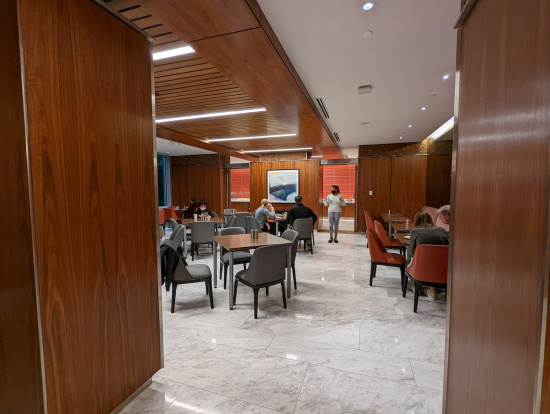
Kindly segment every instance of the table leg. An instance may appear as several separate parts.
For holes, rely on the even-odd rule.
[[[276,231],[275,235],[278,236],[279,234],[279,223],[280,222],[276,221]]]
[[[187,226],[184,225],[183,230],[184,234],[183,249],[183,254],[185,259],[187,259],[187,234],[186,230]]]
[[[229,252],[229,267],[228,272],[229,292],[229,309],[232,310],[234,305],[233,299],[234,289],[234,275],[233,271],[234,267],[234,262],[233,251]]]
[[[218,265],[217,260],[217,242],[215,241],[213,241],[213,272],[214,282],[213,284],[214,288],[217,288],[217,279],[218,281],[217,272]]]
[[[287,249],[287,297],[290,298],[291,296],[291,285],[292,287],[291,278],[291,261],[292,249],[292,245],[289,245]]]
[[[391,238],[391,222],[388,222],[388,237]]]

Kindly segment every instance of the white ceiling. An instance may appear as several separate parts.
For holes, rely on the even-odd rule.
[[[360,9],[364,1],[356,0],[259,0],[260,6],[313,99],[322,98],[330,117],[326,120],[332,131],[339,134],[342,148],[373,144],[420,141],[453,116],[455,55],[456,51],[456,33],[453,27],[459,14],[460,0],[375,0],[376,6],[368,13]],[[357,93],[357,86],[372,84],[372,93],[361,95]],[[367,39],[361,35],[366,29],[374,32]],[[444,74],[451,74],[447,81],[442,79]]]
[[[217,153],[193,147],[159,138],[157,138],[157,153],[163,154],[171,156],[193,155],[206,154],[215,154]]]

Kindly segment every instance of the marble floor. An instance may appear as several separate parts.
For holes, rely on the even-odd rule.
[[[131,402],[122,413],[216,413],[225,414],[326,413],[330,414],[349,413],[442,413],[442,399],[446,304],[421,297],[417,314],[413,313],[412,294],[401,297],[399,269],[379,267],[373,286],[369,287],[370,260],[364,234],[341,234],[339,244],[327,244],[327,234],[317,234],[314,255],[299,249],[296,264],[298,287],[289,301],[287,310],[283,309],[280,290],[273,287],[268,295],[260,293],[258,319],[253,318],[253,291],[240,284],[235,310],[228,310],[228,294],[221,283],[214,291],[215,309],[210,309],[204,284],[183,285],[178,288],[175,314],[170,314],[170,297],[163,289],[164,367],[153,378],[152,384]],[[206,248],[197,263],[212,265],[212,257]]]

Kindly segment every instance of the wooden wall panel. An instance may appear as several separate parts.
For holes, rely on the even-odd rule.
[[[220,215],[225,207],[223,194],[224,190],[223,169],[223,165],[218,164],[200,165],[179,165],[176,163],[171,166],[172,194],[172,204],[182,206],[189,205],[191,196],[197,200],[206,199],[208,203],[206,207]]]
[[[250,203],[248,202],[235,202],[231,201],[230,204],[230,208],[236,209],[240,212],[243,212],[250,211]]]
[[[427,163],[427,156],[407,156],[403,157],[392,157],[391,187],[391,210],[396,213],[400,213],[407,217],[413,219],[416,212],[420,210],[426,203],[426,185]]]
[[[375,220],[381,221],[380,212],[386,212],[390,207],[390,203],[391,195],[390,191],[391,183],[391,157],[382,157],[378,158],[359,158],[358,163],[358,182],[357,186],[358,190],[356,195],[357,211],[356,223],[357,231],[366,232],[366,224],[364,218],[364,210],[367,210],[372,215]],[[373,195],[369,195],[369,191],[373,191]]]
[[[426,198],[425,205],[431,206],[437,208],[450,203],[451,178],[452,156],[450,155],[429,155],[427,158],[426,193]]]
[[[48,413],[89,412],[111,412],[161,367],[156,191],[154,165],[155,154],[152,109],[151,46],[143,37],[92,2],[76,0],[19,0],[25,66],[33,201],[44,349]]]
[[[542,392],[542,412],[548,412],[550,385],[547,380],[539,390],[541,340],[541,327],[547,316],[544,303],[548,296],[547,286],[549,271],[548,228],[550,168],[549,161],[550,89],[548,85],[550,22],[550,2],[531,0],[521,2],[485,0],[478,2],[459,34],[461,49],[458,59],[458,138],[456,148],[456,180],[451,228],[451,251],[452,259],[449,313],[445,413],[450,414],[461,413],[539,413],[535,404],[537,393]],[[513,31],[502,29],[513,26]]]
[[[253,211],[258,208],[262,199],[267,197],[267,170],[297,169],[300,170],[299,183],[299,189],[300,193],[303,197],[303,204],[311,208],[319,218],[321,212],[319,194],[320,177],[319,176],[319,160],[305,160],[303,161],[286,161],[250,163],[250,209]],[[295,203],[277,203],[273,205],[277,209],[283,209],[287,210]]]
[[[423,141],[415,143],[377,144],[379,145],[359,145],[359,157],[382,156],[396,156],[428,154],[451,154],[452,150],[452,140],[442,140],[424,139]]]
[[[2,61],[0,68],[0,93],[2,97],[3,107],[0,113],[0,124],[2,128],[2,149],[0,153],[0,164],[2,171],[0,182],[0,198],[2,202],[2,212],[0,218],[0,412],[9,414],[24,413],[44,413],[44,404],[42,386],[42,373],[40,357],[40,344],[35,283],[34,253],[27,161],[26,130],[24,112],[23,86],[21,80],[21,72],[17,10],[17,0],[0,1],[0,20],[4,35]]]

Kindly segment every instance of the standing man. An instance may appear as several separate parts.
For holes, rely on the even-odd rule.
[[[296,204],[290,208],[287,214],[287,227],[290,228],[294,220],[301,218],[313,218],[313,225],[317,220],[317,216],[312,209],[302,204],[302,196],[298,194],[295,198]]]

